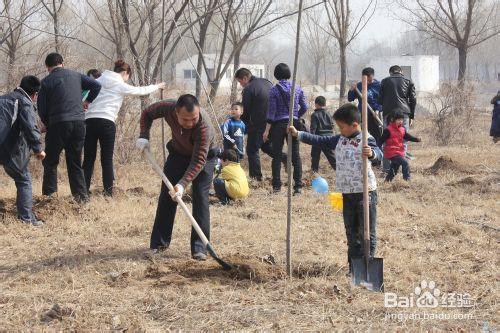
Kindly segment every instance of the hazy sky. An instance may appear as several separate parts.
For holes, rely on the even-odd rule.
[[[390,0],[378,0],[377,8],[373,16],[368,24],[358,37],[355,44],[369,45],[376,42],[395,40],[405,32],[409,30],[409,27],[400,21],[394,18],[394,15],[389,8],[387,4]],[[276,43],[289,44],[294,44],[294,33],[297,16],[295,16],[290,20],[282,23],[270,36]],[[357,20],[363,8],[367,4],[368,0],[351,0],[350,3],[352,10],[354,19]],[[326,16],[323,5],[318,7],[325,16],[324,18],[326,23]],[[317,0],[306,1],[309,4],[316,3]],[[330,29],[326,25],[325,29]]]

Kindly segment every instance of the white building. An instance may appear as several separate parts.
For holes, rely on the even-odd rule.
[[[188,59],[183,60],[175,65],[175,80],[177,84],[183,85],[188,89],[194,90],[196,85],[196,78],[197,76],[196,71],[192,64],[196,67],[198,59],[198,55],[193,55],[190,60]],[[252,60],[247,57],[242,55],[240,58],[240,68],[245,67],[251,71],[253,75],[260,77],[265,77],[265,65]],[[219,86],[219,91],[229,91],[231,87],[234,76],[234,67],[232,63],[228,68],[225,74],[221,80]],[[219,59],[217,54],[205,54],[204,56],[208,69],[209,73],[212,79],[218,64]],[[200,74],[208,90],[208,83],[207,76],[204,70]],[[222,67],[225,63],[224,60]]]
[[[436,93],[439,89],[440,78],[439,73],[439,56],[435,55],[428,55],[410,56],[405,55],[401,56],[383,57],[372,59],[368,66],[373,67],[375,71],[375,77],[380,81],[389,75],[389,68],[394,65],[398,65],[402,68],[404,76],[412,80],[418,93]]]

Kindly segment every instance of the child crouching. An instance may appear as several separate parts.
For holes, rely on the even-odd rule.
[[[231,200],[243,199],[249,195],[249,187],[246,175],[239,162],[239,157],[237,152],[233,149],[225,149],[222,154],[221,161],[222,159],[222,169],[220,173],[220,178],[216,177],[213,182],[216,195],[222,204],[226,204]]]
[[[347,237],[349,273],[352,269],[352,259],[361,258],[363,253],[363,157],[367,157],[372,163],[381,161],[382,153],[373,137],[369,134],[367,146],[362,147],[361,119],[357,107],[351,104],[344,104],[334,113],[333,117],[340,131],[340,135],[330,136],[321,136],[297,131],[292,125],[289,129],[292,135],[307,144],[318,146],[327,146],[335,150],[336,162],[336,189],[343,194],[343,217]],[[368,163],[369,206],[370,230],[370,256],[373,257],[376,249],[377,187],[375,175],[371,167],[371,163]]]

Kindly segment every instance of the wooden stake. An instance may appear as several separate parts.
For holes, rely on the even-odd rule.
[[[286,245],[286,253],[287,273],[289,277],[292,277],[291,250],[292,216],[292,161],[292,138],[291,133],[289,133],[287,146],[288,154],[287,162],[288,184],[288,189],[287,196],[288,200],[287,205],[287,222]],[[299,5],[296,38],[294,65],[292,80],[291,97],[289,107],[289,126],[293,126],[293,114],[295,103],[295,97],[296,77],[298,65],[299,48],[300,40],[300,34],[303,0],[299,0]]]
[[[162,25],[161,46],[160,55],[161,59],[160,66],[160,82],[164,82],[163,78],[163,74],[164,52],[164,45],[165,23],[165,0],[162,0]],[[166,156],[165,133],[165,122],[162,118],[161,124],[162,144],[162,152],[163,162],[167,161],[166,160]],[[163,90],[165,89],[161,89],[160,92],[160,99],[162,100],[164,99]]]

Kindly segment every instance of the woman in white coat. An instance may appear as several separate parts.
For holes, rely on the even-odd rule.
[[[166,88],[164,82],[158,84],[141,87],[137,87],[127,84],[131,74],[131,67],[122,60],[117,60],[113,71],[106,70],[97,80],[102,86],[100,93],[89,107],[85,114],[86,122],[86,133],[84,149],[84,159],[83,166],[87,190],[89,190],[91,182],[97,150],[98,141],[101,149],[101,159],[103,186],[105,195],[112,196],[113,192],[114,173],[113,166],[113,157],[116,129],[115,122],[125,96],[142,96],[150,94],[160,89]]]

